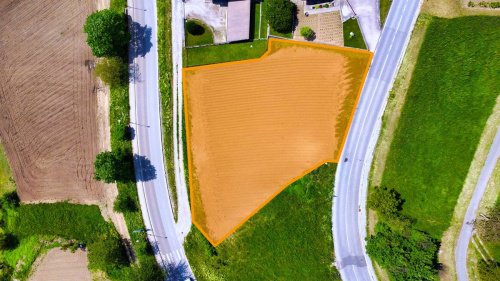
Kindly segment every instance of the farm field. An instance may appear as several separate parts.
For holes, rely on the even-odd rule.
[[[71,200],[79,202],[97,202],[102,195],[100,190],[102,185],[93,180],[93,160],[98,151],[98,142],[96,110],[97,109],[94,79],[88,67],[93,59],[90,50],[86,45],[82,27],[86,16],[96,9],[94,1],[69,1],[63,2],[50,0],[34,1],[23,0],[19,1],[1,1],[0,6],[0,36],[2,43],[0,54],[0,135],[16,181],[19,195],[23,201],[44,201]]]
[[[197,229],[193,228],[186,240],[185,245],[186,253],[198,281],[232,280],[248,281],[261,280],[340,280],[338,273],[332,265],[333,259],[333,244],[331,232],[332,223],[331,216],[334,177],[336,165],[328,163],[313,171],[288,187],[246,223],[233,235],[215,248],[211,245]]]
[[[36,268],[33,274],[30,278],[30,281],[42,281],[46,280],[59,281],[66,280],[70,277],[82,281],[92,281],[91,275],[87,267],[88,261],[86,252],[78,249],[74,254],[69,250],[64,251],[60,249],[53,249],[49,251],[42,257],[37,262]]]
[[[486,121],[492,110],[498,94],[497,79],[498,70],[500,66],[498,60],[494,60],[500,47],[500,35],[496,31],[500,21],[498,17],[475,16],[450,19],[433,18],[430,23],[420,52],[399,123],[388,156],[381,185],[397,189],[405,200],[403,207],[403,214],[416,219],[416,228],[428,233],[436,239],[440,239],[442,234],[448,227],[459,195]]]
[[[184,88],[192,210],[194,222],[212,244],[217,245],[287,186],[313,169],[326,162],[338,162],[343,144],[371,57],[371,52],[331,46],[275,39],[269,39],[268,53],[260,59],[247,61],[184,69]]]

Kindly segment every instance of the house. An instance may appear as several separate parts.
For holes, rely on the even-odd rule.
[[[250,40],[250,22],[251,4],[251,0],[229,0],[227,10],[227,20],[226,24],[227,36],[226,38],[227,42],[232,42],[246,40]]]

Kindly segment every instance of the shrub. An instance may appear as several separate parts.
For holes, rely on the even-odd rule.
[[[117,268],[120,268],[129,265],[129,263],[125,248],[122,242],[119,238],[115,237],[108,237],[106,238],[98,240],[93,243],[89,244],[88,248],[89,268],[102,270],[110,274],[111,271]]]
[[[18,244],[19,246],[19,241],[17,237],[14,235],[10,233],[1,233],[0,236],[0,250],[11,250],[17,248]]]
[[[188,20],[186,23],[186,30],[191,34],[197,36],[203,35],[205,32],[205,27],[197,21],[195,20]]]
[[[315,33],[310,27],[306,26],[302,27],[300,30],[301,37],[302,35],[305,39],[310,40],[314,37]]]
[[[115,202],[114,203],[114,210],[122,213],[129,212],[134,212],[138,211],[138,206],[135,200],[128,194],[124,192],[120,192]]]
[[[134,180],[132,157],[128,151],[116,150],[118,151],[105,151],[98,154],[94,162],[94,178],[102,181],[106,183],[121,182],[129,182]]]
[[[373,209],[379,213],[383,217],[387,219],[393,219],[398,217],[403,205],[404,201],[396,190],[385,187],[376,187],[373,191],[369,196],[368,201],[368,207]]]
[[[128,74],[128,66],[118,57],[112,57],[110,58],[106,58],[102,60],[96,65],[95,70],[95,74],[106,84],[111,87],[120,86],[125,85],[128,81],[127,82]]]
[[[87,42],[91,49],[93,54],[97,57],[107,57],[118,56],[122,57],[126,55],[128,43],[130,39],[130,35],[127,30],[127,22],[124,14],[108,9],[98,11],[93,13],[87,17],[83,30],[87,35]]]
[[[435,280],[435,275],[437,272],[437,251],[438,247],[437,242],[428,235],[419,231],[411,230],[410,236],[404,236],[397,232],[391,230],[389,226],[383,223],[376,224],[376,235],[373,235],[368,238],[366,248],[368,253],[377,263],[386,268],[391,276],[391,280],[403,281],[410,280]]]
[[[468,3],[468,7],[475,7],[475,6],[474,2],[470,1]]]
[[[296,11],[296,7],[294,3],[293,3],[288,0],[268,0],[266,5],[268,5],[266,10],[265,15],[271,27],[278,32],[284,33],[291,32],[293,28],[293,24]]]

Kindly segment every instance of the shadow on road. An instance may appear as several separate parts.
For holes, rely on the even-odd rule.
[[[136,168],[136,179],[138,182],[143,181],[143,182],[150,181],[156,179],[157,176],[155,167],[151,164],[151,162],[147,157],[135,154],[134,155],[134,164]]]
[[[152,46],[151,38],[152,36],[152,31],[151,27],[143,26],[138,23],[133,21],[129,15],[128,17],[129,27],[129,31],[131,35],[130,48],[130,55],[132,59],[140,56],[143,57],[149,52]]]

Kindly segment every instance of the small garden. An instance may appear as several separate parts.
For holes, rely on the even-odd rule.
[[[362,49],[367,49],[366,45],[365,43],[360,29],[358,23],[356,19],[353,18],[348,20],[343,23],[343,28],[344,46]]]
[[[186,46],[196,46],[209,44],[213,44],[213,33],[210,27],[201,21],[196,19],[188,19],[185,24],[185,38]]]

